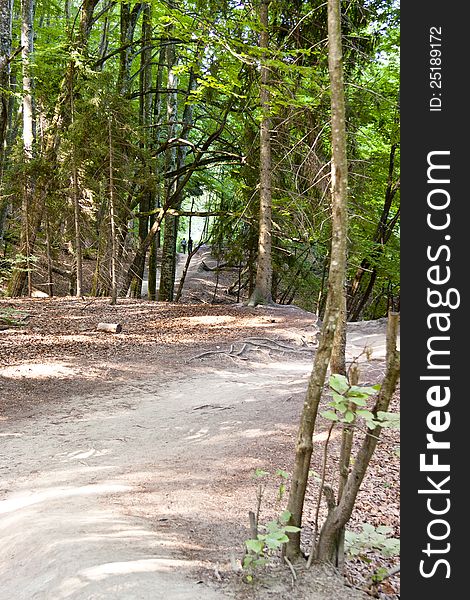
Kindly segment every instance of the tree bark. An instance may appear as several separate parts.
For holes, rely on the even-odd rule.
[[[346,356],[345,358],[347,333],[346,324],[346,289],[343,285],[343,296],[341,300],[341,306],[340,313],[335,333],[332,350],[332,353],[330,361],[330,371],[337,374],[346,375]]]
[[[292,515],[289,524],[301,527],[303,507],[313,446],[312,438],[323,387],[331,356],[336,327],[340,318],[343,304],[346,267],[347,220],[347,161],[341,37],[340,8],[340,0],[328,0],[328,32],[329,48],[328,59],[331,91],[332,151],[331,178],[332,230],[327,304],[318,348],[315,358],[302,414],[297,440],[295,463],[287,508]],[[290,534],[286,549],[287,557],[294,559],[300,556],[300,532]]]
[[[176,249],[178,225],[178,217],[168,214],[165,220],[165,229],[162,255],[161,276],[159,294],[159,301],[173,301],[174,293],[176,266]],[[186,164],[188,145],[179,145],[176,150],[176,154],[170,154],[166,167],[166,173],[172,172],[170,167],[176,160],[176,171],[180,172]],[[186,102],[183,112],[180,139],[188,139],[193,123],[193,107],[191,102]],[[184,190],[182,189],[177,193],[179,177],[175,175],[170,181],[168,188],[168,193],[174,196],[173,206],[178,210],[181,206]],[[172,122],[177,119],[177,94],[168,106],[169,140],[175,135],[177,129],[172,127]],[[196,85],[195,73],[192,68],[190,71],[187,92],[187,100]],[[196,56],[199,56],[200,45],[196,51]],[[177,85],[174,80],[173,85],[175,90]],[[173,64],[177,61],[173,55]],[[171,85],[170,78],[167,85]]]
[[[356,457],[351,471],[344,486],[343,492],[337,505],[330,510],[321,530],[314,558],[319,562],[335,562],[338,534],[348,521],[352,513],[358,492],[377,444],[382,428],[378,426],[366,434]],[[378,397],[372,412],[376,415],[380,411],[387,412],[400,374],[399,353],[396,348],[399,320],[399,313],[389,313],[387,332],[386,371]]]
[[[34,131],[34,124],[32,90],[32,81],[30,69],[31,58],[33,50],[33,0],[21,0],[21,43],[23,96],[22,105],[23,129],[23,148],[24,170],[23,191],[21,209],[21,222],[20,253],[26,258],[13,273],[9,288],[10,296],[21,296],[27,280],[28,297],[32,292],[31,269],[32,238],[33,234],[32,218],[33,212],[33,183],[29,165],[33,157]]]
[[[175,215],[166,214],[164,222],[164,234],[162,250],[162,257],[158,300],[170,302],[173,300],[175,272],[176,243],[178,219]],[[168,140],[176,137],[176,126],[178,111],[178,103],[177,92],[178,80],[174,69],[176,62],[175,44],[171,41],[167,47],[167,58],[168,73],[167,86],[168,90],[167,101],[167,122]],[[165,159],[165,174],[176,170],[177,160],[176,146],[167,148]],[[169,197],[174,196],[177,186],[178,177],[176,175],[170,178],[165,188],[165,205],[167,205]],[[175,205],[178,209],[179,198],[175,200]]]
[[[153,301],[157,299],[157,253],[160,246],[160,236],[156,235],[151,243],[149,251],[148,268],[148,298]],[[157,70],[156,83],[157,91],[154,98],[154,124],[160,123],[162,111],[162,99],[160,91],[162,86],[164,63],[165,46],[162,43],[159,53],[159,62]],[[161,207],[161,202],[163,179],[162,169],[163,165],[161,156],[157,154],[155,165],[155,173],[157,180],[156,192],[154,196],[152,209],[155,210]],[[158,147],[160,143],[160,128],[155,126],[154,146]],[[155,220],[155,215],[150,215],[150,227],[152,227]]]
[[[10,103],[9,99],[10,81],[10,64],[12,48],[12,22],[13,0],[0,0],[0,182],[2,178],[4,155],[7,132],[9,121]]]
[[[30,224],[29,215],[33,198],[33,185],[32,176],[29,170],[29,164],[33,157],[34,131],[33,99],[32,94],[32,82],[30,66],[33,49],[33,27],[34,11],[33,0],[22,0],[21,4],[22,20],[21,34],[23,79],[23,149],[25,165],[22,211],[23,215],[22,222],[22,234],[24,238],[22,245],[26,257],[27,279],[28,297],[32,294],[31,266],[30,261],[31,252],[30,243]]]
[[[269,8],[270,0],[261,0],[260,13],[261,32],[260,37],[260,47],[263,51],[261,69],[260,101],[262,113],[262,117],[260,129],[260,198],[259,221],[259,233],[257,267],[255,287],[248,302],[248,306],[255,306],[259,304],[268,304],[272,302],[271,290],[272,282],[272,223],[271,140],[271,121],[270,116],[269,69],[266,64],[267,50],[269,46]]]
[[[130,91],[130,75],[133,52],[133,40],[138,18],[143,8],[143,3],[137,3],[131,8],[131,4],[123,1],[120,5],[120,45],[121,49],[119,55],[120,59],[120,63],[118,79],[118,89],[120,94],[127,98]]]
[[[371,254],[363,258],[360,265],[357,269],[348,291],[348,304],[347,308],[349,317],[353,322],[358,319],[372,291],[376,280],[377,270],[376,263],[383,251],[393,232],[393,229],[399,217],[400,211],[398,208],[394,216],[390,217],[393,201],[400,188],[400,181],[394,179],[395,163],[395,155],[398,148],[398,144],[392,144],[390,150],[387,186],[385,192],[384,203],[379,221],[375,232],[372,241],[375,247]],[[370,278],[365,290],[360,296],[361,284],[366,273],[370,273]]]
[[[117,249],[116,228],[115,205],[114,174],[113,154],[112,133],[112,127],[111,116],[108,123],[109,139],[109,194],[110,216],[111,251],[111,305],[115,305],[117,302],[118,289],[117,280]]]

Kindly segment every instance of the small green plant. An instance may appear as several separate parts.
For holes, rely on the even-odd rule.
[[[248,571],[247,580],[252,582],[253,578],[253,571],[258,567],[266,565],[270,557],[283,547],[281,546],[288,541],[287,533],[292,532],[298,532],[300,528],[288,525],[291,516],[290,512],[286,510],[281,514],[277,520],[270,521],[265,525],[259,525],[258,528],[264,533],[258,533],[255,539],[250,539],[245,541],[247,552],[243,561],[243,568]]]
[[[345,536],[345,547],[349,555],[362,558],[364,560],[368,560],[366,556],[367,551],[372,550],[377,550],[385,557],[390,557],[398,555],[400,550],[400,540],[390,536],[393,532],[393,528],[382,525],[376,528],[372,525],[367,523],[362,523],[362,532],[358,533],[350,531],[346,531]]]
[[[298,527],[287,525],[292,515],[288,510],[283,511],[277,519],[270,521],[266,524],[260,524],[259,521],[262,500],[266,486],[264,482],[271,474],[267,471],[257,468],[253,476],[260,480],[257,491],[257,506],[256,513],[250,511],[250,523],[252,534],[252,538],[245,541],[246,551],[242,564],[243,568],[247,571],[246,581],[252,582],[254,571],[258,568],[266,565],[268,561],[288,540],[287,533],[301,531]],[[281,469],[276,469],[274,475],[280,479],[277,490],[277,502],[281,502],[286,491],[286,485],[290,475],[285,471]]]
[[[286,483],[289,478],[289,474],[285,471],[280,469],[278,469],[275,474],[279,477],[280,477],[280,482],[278,490],[278,500],[281,501],[284,496],[286,489]]]
[[[370,579],[373,584],[377,584],[380,583],[386,579],[389,575],[389,571],[384,567],[379,567],[372,575]]]
[[[367,401],[369,397],[375,395],[380,389],[380,384],[372,386],[367,386],[351,385],[346,376],[338,374],[333,374],[330,378],[329,384],[333,400],[328,405],[332,408],[321,413],[324,418],[334,422],[340,422],[346,424],[351,424],[359,417],[363,418],[368,428],[373,429],[377,426],[393,428],[399,428],[400,422],[400,417],[399,413],[379,411],[375,414],[370,410],[367,409]]]

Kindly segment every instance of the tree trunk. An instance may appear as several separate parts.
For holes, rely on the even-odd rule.
[[[158,232],[151,244],[149,252],[148,269],[148,298],[153,301],[157,299],[157,255],[160,244],[160,237]],[[156,83],[156,87],[157,91],[154,98],[154,124],[156,125],[160,123],[162,112],[162,96],[160,91],[162,86],[165,50],[165,46],[162,43],[159,53],[159,62],[157,70]],[[151,208],[154,210],[161,207],[162,186],[164,185],[162,172],[163,168],[162,157],[157,155],[155,165],[155,174],[157,178],[157,185]],[[160,143],[160,134],[161,128],[157,126],[154,129],[154,142],[156,148]],[[150,227],[152,227],[156,217],[153,214],[150,218]]]
[[[353,321],[357,320],[360,316],[363,309],[374,286],[377,272],[376,263],[380,256],[384,252],[384,247],[392,235],[393,229],[399,217],[399,208],[391,219],[389,218],[394,198],[400,188],[400,180],[394,180],[395,160],[395,155],[398,148],[398,144],[392,144],[390,151],[388,176],[387,185],[385,193],[384,203],[378,225],[373,237],[373,242],[375,248],[370,255],[363,258],[360,265],[357,269],[354,277],[348,292],[348,305],[347,307],[349,318]],[[366,273],[370,273],[370,278],[365,291],[361,294],[361,283]]]
[[[176,249],[178,225],[178,216],[168,215],[165,220],[164,240],[162,254],[161,276],[159,294],[159,301],[173,301],[176,269],[176,260],[177,254]],[[186,163],[187,145],[179,145],[175,153],[168,154],[166,169],[167,174],[173,170],[171,166],[176,163],[176,169],[179,173]],[[183,139],[188,138],[193,122],[193,107],[191,102],[186,102],[182,117],[182,126],[179,137]],[[176,93],[169,95],[168,113],[169,133],[169,139],[175,136],[176,126],[172,124],[177,120],[178,110]],[[173,205],[176,209],[180,208],[183,198],[183,191],[178,184],[178,176],[174,176],[167,189],[169,195],[174,197]],[[196,77],[193,69],[190,70],[187,94],[187,100],[196,85]],[[177,89],[177,80],[170,68],[168,83],[169,89]],[[168,62],[173,67],[176,61],[174,54],[174,44],[172,49],[173,55]],[[200,46],[196,49],[196,56],[199,56]],[[177,188],[181,191],[176,192]]]
[[[10,66],[12,43],[12,22],[13,0],[0,0],[0,184],[2,180],[4,156],[9,121],[10,103],[9,99],[10,81]]]
[[[111,251],[111,305],[115,305],[117,301],[118,288],[117,283],[117,247],[116,230],[115,207],[114,173],[112,135],[112,127],[111,116],[108,123],[109,129],[109,194],[110,216]]]
[[[175,272],[177,227],[178,219],[175,215],[166,214],[164,225],[164,233],[159,291],[158,297],[159,301],[173,301]],[[168,75],[167,86],[168,90],[167,97],[167,121],[168,139],[176,138],[176,124],[178,117],[178,103],[176,90],[178,85],[178,80],[174,70],[176,63],[175,44],[171,41],[167,47],[167,57]],[[167,149],[165,157],[165,173],[176,171],[177,161],[176,149],[174,146]],[[173,196],[177,187],[177,176],[173,176],[165,187],[165,205],[169,204],[168,199]]]
[[[138,19],[143,9],[144,3],[136,3],[132,8],[130,3],[120,3],[120,45],[121,49],[119,53],[119,69],[117,86],[119,94],[126,98],[128,97],[131,89],[131,69],[134,51],[132,44],[134,37]],[[140,297],[143,276],[145,264],[145,255],[144,260],[135,273],[131,286],[131,296],[136,297]],[[148,226],[148,219],[139,220],[139,241],[142,242],[146,235]],[[124,146],[123,151],[124,155],[128,152]],[[144,202],[144,208],[148,205]]]
[[[120,5],[120,44],[121,50],[119,54],[120,61],[119,65],[118,84],[118,89],[120,94],[125,97],[129,96],[130,86],[131,65],[133,56],[132,40],[133,41],[138,18],[143,8],[143,3],[136,3],[131,9],[131,4],[123,1]]]
[[[31,255],[32,251],[31,242],[32,235],[33,191],[33,184],[29,166],[33,156],[34,132],[33,120],[32,81],[30,71],[31,56],[33,51],[33,0],[21,0],[21,42],[23,98],[22,102],[23,124],[23,143],[24,175],[21,211],[21,224],[20,253],[25,257],[25,261],[20,264],[19,269],[14,271],[9,291],[12,296],[21,296],[26,280],[29,297],[32,292],[31,269]]]
[[[151,72],[152,68],[151,59],[151,8],[149,4],[143,4],[141,55],[139,84],[140,90],[139,115],[140,125],[144,135],[143,147],[148,147],[148,136],[151,112],[152,97],[149,91],[151,84]],[[141,195],[139,223],[139,242],[141,243],[146,238],[149,228],[149,217],[147,213],[152,207],[152,190],[144,183]],[[140,298],[142,294],[142,285],[145,269],[145,265],[139,277],[135,278],[133,288],[133,296]],[[151,171],[144,158],[143,170],[147,171]]]
[[[270,0],[261,0],[260,13],[261,32],[260,37],[260,47],[263,51],[262,57],[261,72],[260,99],[262,114],[260,130],[260,196],[258,252],[255,288],[249,300],[248,305],[253,306],[260,304],[268,304],[272,302],[271,290],[272,286],[272,262],[271,257],[272,241],[271,237],[272,227],[272,194],[271,171],[271,140],[270,136],[271,120],[269,115],[270,109],[270,97],[268,85],[269,81],[269,67],[265,64],[266,58],[266,51],[269,46],[269,16],[268,11]]]
[[[28,297],[32,295],[31,267],[30,260],[31,252],[29,240],[30,240],[30,232],[29,213],[32,205],[33,195],[33,185],[32,176],[29,170],[29,164],[33,157],[34,131],[33,99],[32,94],[32,80],[30,70],[30,64],[33,51],[33,21],[34,17],[33,0],[22,0],[21,5],[22,16],[21,39],[22,50],[23,82],[23,150],[24,154],[25,168],[22,211],[24,216],[22,227],[24,231],[24,244],[26,259]]]
[[[46,247],[47,261],[48,293],[51,298],[54,294],[53,287],[53,277],[52,254],[50,232],[50,222],[48,214],[46,217],[45,230],[46,228]]]
[[[303,508],[313,446],[312,438],[319,404],[330,358],[336,329],[343,305],[346,264],[347,224],[347,164],[345,118],[341,40],[340,7],[340,0],[328,0],[328,11],[329,68],[331,92],[332,150],[331,178],[332,234],[327,304],[318,348],[315,358],[303,410],[298,434],[294,469],[287,508],[292,515],[289,524],[301,527]],[[300,532],[289,534],[289,541],[286,547],[286,553],[289,558],[296,558],[300,556]]]
[[[337,506],[330,510],[321,530],[314,558],[319,562],[334,562],[336,554],[338,534],[348,521],[352,513],[358,492],[377,444],[382,428],[378,426],[366,434],[356,457],[351,471],[344,486],[343,492]],[[399,321],[399,315],[395,313],[389,313],[387,333],[386,371],[378,397],[377,401],[372,412],[376,415],[380,411],[387,412],[398,380],[400,371],[399,356],[396,345]]]
[[[83,268],[82,265],[82,252],[81,229],[81,220],[80,197],[78,181],[78,174],[75,160],[75,149],[73,149],[72,166],[72,176],[71,180],[72,188],[72,196],[74,211],[75,252],[76,272],[76,278],[75,293],[76,297],[82,297]]]
[[[343,285],[343,297],[341,300],[341,308],[333,342],[332,353],[330,361],[330,371],[337,374],[346,375],[346,357],[345,359],[347,330],[346,329],[346,289]]]

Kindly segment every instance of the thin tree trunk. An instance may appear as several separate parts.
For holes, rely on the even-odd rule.
[[[51,298],[54,294],[53,291],[53,279],[52,256],[51,250],[50,229],[50,224],[49,217],[50,216],[46,215],[45,223],[46,235],[46,245],[47,261],[48,293]]]
[[[352,513],[357,495],[376,447],[382,428],[378,426],[366,434],[355,459],[354,464],[344,486],[343,492],[337,505],[330,510],[321,530],[314,558],[319,562],[334,562],[336,554],[338,534],[348,521]],[[399,356],[396,346],[399,322],[399,315],[395,313],[389,313],[387,333],[386,371],[378,398],[372,412],[376,415],[380,411],[387,412],[398,380],[400,371]]]
[[[159,299],[163,301],[173,301],[176,270],[176,249],[178,225],[178,216],[167,215],[165,222],[164,242],[162,252],[161,278],[160,280]],[[179,173],[186,163],[187,145],[179,145],[176,154],[169,154],[165,172],[170,172],[174,170],[168,167],[176,162],[176,169]],[[191,102],[186,102],[183,112],[180,137],[185,140],[189,135],[193,122],[193,107]],[[171,181],[167,189],[169,194],[175,196],[173,205],[176,209],[180,209],[183,198],[183,188],[177,194],[176,189],[180,188],[178,179],[176,175]],[[172,122],[177,119],[177,99],[175,93],[168,105],[168,118],[170,139],[175,135],[176,129],[172,127]],[[188,99],[196,84],[196,77],[193,69],[190,70],[187,94]],[[169,75],[168,86],[172,85],[176,91],[177,81],[171,68]],[[174,44],[171,44],[173,55],[168,61],[173,67],[176,61],[174,54]],[[198,46],[196,50],[196,57],[198,57],[202,47]]]
[[[375,248],[370,255],[363,258],[360,265],[357,269],[354,277],[348,292],[348,307],[347,307],[349,318],[353,321],[358,319],[372,289],[375,282],[375,276],[371,288],[370,281],[366,289],[367,296],[359,297],[362,281],[365,274],[370,272],[372,277],[372,273],[376,270],[376,266],[372,266],[378,259],[383,252],[385,245],[390,238],[394,227],[399,217],[399,209],[391,219],[389,219],[393,201],[400,188],[400,180],[394,180],[395,162],[395,157],[398,145],[393,143],[390,149],[388,176],[387,185],[385,193],[384,203],[379,221],[372,240]]]
[[[21,0],[21,42],[23,99],[22,103],[23,123],[23,153],[25,172],[24,170],[23,190],[21,210],[21,227],[20,252],[25,258],[25,262],[21,264],[19,269],[14,271],[10,287],[11,296],[22,296],[25,281],[27,281],[28,296],[32,295],[31,264],[31,247],[33,202],[33,184],[29,166],[33,156],[34,132],[33,121],[32,82],[30,70],[30,66],[33,49],[33,0]]]
[[[114,172],[113,158],[112,129],[111,116],[108,123],[109,131],[109,186],[110,222],[111,244],[111,305],[115,305],[117,301],[118,288],[117,283],[117,248],[115,210]]]
[[[175,263],[176,243],[178,220],[176,216],[168,214],[165,218],[164,223],[164,234],[158,300],[170,302],[173,301],[175,272]],[[168,75],[167,86],[168,90],[167,101],[168,140],[174,138],[176,134],[177,108],[178,108],[176,91],[178,84],[178,80],[174,70],[176,62],[175,45],[172,41],[167,47],[167,55]],[[169,173],[176,170],[177,161],[176,148],[171,146],[166,152],[165,161],[165,173]],[[169,181],[165,188],[165,205],[168,204],[169,197],[173,196],[177,187],[178,176],[173,176]]]
[[[331,358],[330,361],[330,371],[337,374],[346,375],[346,357],[345,359],[347,330],[346,329],[346,289],[343,285],[343,297],[341,300],[341,305],[340,314],[337,325],[334,338]]]
[[[139,82],[140,93],[139,112],[139,117],[140,125],[144,134],[143,148],[148,146],[148,137],[152,99],[152,95],[149,92],[151,84],[151,72],[152,68],[151,59],[151,8],[149,4],[143,4],[141,54]],[[152,191],[144,182],[141,194],[139,224],[139,242],[141,243],[146,238],[149,228],[149,219],[148,212],[152,207]],[[142,286],[145,269],[145,260],[144,267],[139,277],[135,278],[133,285],[132,296],[141,298],[142,293]],[[144,158],[143,165],[143,169],[151,171],[146,162]]]
[[[260,13],[261,32],[260,37],[260,47],[263,51],[262,57],[261,72],[260,99],[262,114],[260,129],[260,196],[258,252],[255,288],[249,300],[248,305],[253,306],[260,304],[268,304],[272,302],[271,290],[272,284],[272,260],[271,256],[272,248],[272,205],[271,158],[271,139],[270,135],[271,121],[269,114],[270,110],[270,97],[268,85],[269,81],[269,69],[266,63],[266,51],[269,46],[269,8],[270,0],[261,0]]]
[[[160,237],[158,232],[151,244],[149,252],[148,267],[148,298],[153,301],[157,299],[157,255],[160,244]],[[159,53],[159,61],[156,78],[156,87],[157,91],[154,98],[154,124],[160,123],[162,111],[162,96],[160,91],[162,87],[164,64],[165,47],[162,43]],[[162,186],[164,185],[162,172],[163,168],[162,157],[157,155],[155,165],[155,174],[157,179],[156,192],[154,196],[153,204],[151,208],[155,210],[161,207]],[[160,145],[160,127],[154,127],[155,136],[154,142],[156,148]],[[155,220],[155,215],[150,216],[150,226],[151,228]]]
[[[323,387],[331,355],[335,332],[342,308],[346,267],[347,219],[347,164],[345,118],[340,16],[340,0],[328,0],[328,14],[329,66],[331,93],[332,147],[331,182],[332,226],[332,234],[327,304],[318,348],[315,358],[302,414],[297,440],[295,463],[287,508],[291,514],[290,524],[301,528],[303,508],[313,446],[312,438]],[[289,534],[289,541],[286,547],[286,553],[289,558],[296,558],[300,556],[300,532]]]
[[[74,211],[75,254],[76,272],[76,278],[75,293],[76,297],[82,297],[82,292],[83,277],[82,254],[81,227],[81,217],[80,196],[78,180],[78,172],[76,158],[76,150],[75,143],[73,140],[72,145],[71,167],[72,171],[71,177],[72,199]],[[70,79],[70,89],[71,119],[73,124],[74,118],[74,95],[73,90],[74,74],[74,67],[72,67],[72,73]]]
[[[33,0],[22,0],[21,4],[22,16],[21,41],[22,49],[23,75],[23,146],[25,165],[26,170],[23,193],[23,203],[24,221],[23,225],[25,233],[25,244],[27,267],[27,281],[28,297],[32,295],[31,265],[30,261],[31,251],[29,242],[30,234],[29,212],[32,204],[33,190],[32,176],[29,171],[29,164],[33,157],[34,130],[33,121],[32,81],[30,71],[30,65],[33,48]]]
[[[82,261],[81,221],[80,198],[78,180],[78,174],[75,159],[75,150],[73,149],[72,151],[74,155],[72,158],[72,194],[74,210],[74,222],[75,244],[76,281],[75,292],[76,297],[82,297],[83,270]]]
[[[130,90],[130,81],[131,67],[133,55],[133,49],[132,44],[137,23],[138,18],[143,8],[143,3],[136,3],[131,9],[131,4],[123,1],[120,5],[120,45],[121,49],[119,55],[120,61],[118,79],[118,88],[119,92],[122,96],[127,97]]]
[[[13,0],[0,0],[0,185],[2,180],[6,141],[7,137],[7,130],[9,122],[10,103],[9,99],[10,81],[10,64],[12,48],[12,24]]]

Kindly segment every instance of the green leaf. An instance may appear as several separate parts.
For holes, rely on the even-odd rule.
[[[268,535],[269,535],[273,532],[279,531],[279,525],[277,521],[271,521],[266,524],[266,530],[268,531]]]
[[[290,519],[292,515],[289,510],[284,510],[281,514],[279,518],[279,519],[281,522],[282,523],[287,523]]]
[[[326,419],[333,421],[338,421],[339,419],[338,415],[335,412],[329,410],[322,412],[320,415]]]
[[[389,534],[393,533],[393,528],[389,526],[383,525],[381,525],[376,528],[376,530],[377,532],[383,534]]]
[[[373,420],[374,419],[374,415],[373,414],[370,410],[359,409],[356,411],[356,415],[363,418],[367,421]]]
[[[348,423],[352,423],[353,422],[355,418],[355,414],[351,411],[347,411],[344,416],[344,422]]]
[[[254,560],[253,555],[248,554],[244,556],[243,563],[243,567],[246,568],[250,566]]]
[[[283,531],[278,531],[278,532],[274,532],[267,537],[266,540],[266,545],[271,549],[279,547],[282,544],[288,542],[288,538]]]
[[[352,397],[348,399],[351,401],[349,402],[351,402],[358,406],[367,406],[367,401],[365,400],[361,397]]]
[[[344,396],[334,391],[332,393],[332,397],[335,401],[330,404],[333,406],[343,406],[347,404],[347,398]]]
[[[346,393],[349,389],[349,383],[347,379],[344,375],[334,374],[330,376],[329,384],[332,389],[341,394]]]
[[[255,471],[254,476],[259,478],[264,477],[270,475],[270,473],[259,468],[258,467]]]
[[[373,387],[363,386],[351,386],[350,391],[349,389],[348,396],[350,396],[367,397],[376,394],[377,390]]]
[[[400,413],[387,412],[383,411],[378,411],[377,416],[378,420],[379,420],[382,427],[387,427],[396,429],[400,429]]]
[[[300,532],[301,528],[294,526],[290,526],[288,525],[284,527],[284,531],[288,533]]]
[[[263,541],[253,539],[245,540],[245,544],[248,550],[253,552],[256,554],[261,554],[263,550],[264,546],[264,545]]]

